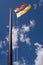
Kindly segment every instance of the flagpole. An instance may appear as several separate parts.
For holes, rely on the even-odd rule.
[[[10,16],[9,27],[9,52],[8,59],[9,57],[8,64],[8,65],[12,65],[12,9],[10,9]]]

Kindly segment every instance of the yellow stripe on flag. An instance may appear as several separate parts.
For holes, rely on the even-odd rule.
[[[30,10],[31,6],[32,5],[28,5],[26,8],[21,11],[17,13],[15,14],[17,14],[17,18],[18,18],[23,15],[29,10]]]

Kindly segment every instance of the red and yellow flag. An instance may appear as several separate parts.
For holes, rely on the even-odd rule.
[[[18,18],[25,14],[25,13],[31,9],[31,5],[24,4],[14,10],[15,13],[16,11],[17,18]]]

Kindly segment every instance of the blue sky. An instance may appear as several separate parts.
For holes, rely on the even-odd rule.
[[[19,18],[17,19],[15,12],[13,12],[12,17],[12,24],[13,22],[12,29],[12,48],[13,52],[12,50],[13,56],[12,55],[13,59],[12,57],[13,62],[12,60],[13,65],[15,65],[15,61],[16,63],[16,65],[17,65],[18,62],[19,64],[22,65],[42,65],[43,63],[43,0],[32,0],[34,1],[30,0],[22,0],[24,1],[20,0],[6,0],[8,1],[4,0],[3,1],[1,0],[0,3],[0,65],[7,65],[8,63],[8,43],[9,39],[8,41],[9,27],[9,18],[10,14],[9,16],[10,12],[10,8],[13,8],[14,9],[19,6],[25,3],[30,4],[31,4],[32,7],[31,8],[28,12]],[[18,60],[17,62],[17,57],[18,55]],[[18,28],[17,25],[17,21],[18,23]],[[18,43],[18,48],[17,46]],[[18,54],[17,52],[18,49]],[[16,25],[16,29],[15,27]],[[17,56],[16,55],[17,53]]]

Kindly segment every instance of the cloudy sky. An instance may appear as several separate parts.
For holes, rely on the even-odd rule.
[[[22,16],[18,18],[17,17],[15,12],[12,12],[12,65],[42,65],[43,63],[43,0],[32,0],[34,1],[30,0],[0,0],[0,65],[8,65],[8,48],[9,42],[8,44],[9,40],[8,38],[9,36],[9,20],[10,16],[9,18],[10,14],[10,8],[14,9],[21,5],[25,3],[29,5],[31,5],[31,9],[25,14]]]

